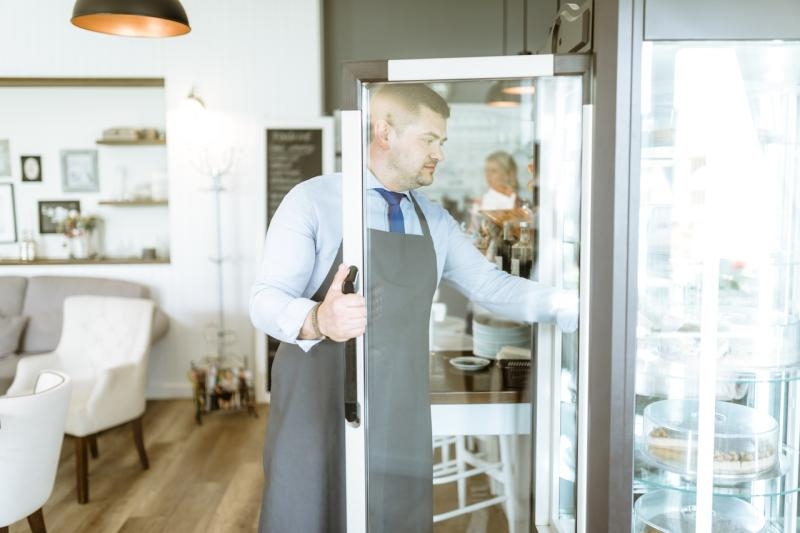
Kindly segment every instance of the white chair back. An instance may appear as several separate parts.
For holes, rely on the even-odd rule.
[[[148,355],[154,305],[152,301],[146,299],[100,296],[71,296],[64,300],[62,334],[56,351],[66,366],[72,367],[74,362],[79,366],[88,365],[96,370],[127,363],[138,363]]]
[[[5,527],[28,516],[43,506],[52,493],[62,445],[67,411],[70,402],[71,380],[67,375],[49,370],[41,373],[35,387],[35,392],[29,395],[0,397],[0,527]]]

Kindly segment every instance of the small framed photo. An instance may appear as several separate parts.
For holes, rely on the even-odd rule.
[[[0,139],[0,176],[4,177],[7,176],[11,176],[11,166],[10,145],[8,139]]]
[[[13,184],[3,182],[0,186],[0,243],[12,243],[17,241],[16,219],[14,191]]]
[[[41,182],[42,178],[41,155],[20,155],[22,182]]]
[[[74,200],[63,200],[59,201],[38,201],[39,227],[39,234],[55,234],[60,233],[59,226],[67,217],[71,212],[80,213],[80,201]]]
[[[63,192],[99,192],[99,183],[97,159],[97,150],[62,150],[61,154],[62,172],[62,188]]]

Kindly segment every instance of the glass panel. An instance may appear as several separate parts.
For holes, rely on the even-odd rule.
[[[575,246],[566,252],[555,246],[553,255],[539,260],[541,205],[537,173],[572,178],[580,163],[580,82],[572,78],[570,88],[579,92],[570,113],[542,108],[566,103],[559,94],[564,87],[549,79],[525,79],[532,91],[494,106],[486,104],[504,85],[483,80],[428,84],[388,83],[367,84],[364,94],[365,126],[369,128],[364,171],[365,281],[369,324],[366,336],[367,375],[365,421],[368,438],[368,520],[373,531],[425,530],[433,520],[435,531],[528,531],[531,519],[531,362],[534,351],[532,320],[538,306],[549,307],[546,289],[533,282],[545,260],[573,273],[577,268]],[[560,130],[557,122],[578,113],[574,129]],[[563,220],[551,193],[549,218]],[[538,355],[551,358],[560,370],[560,357],[556,352]],[[576,229],[562,240],[577,244]],[[536,377],[549,382],[562,379],[554,374]],[[557,462],[558,450],[550,456]]]
[[[581,79],[574,77],[559,77],[540,80],[536,114],[540,117],[537,129],[537,141],[541,152],[539,178],[544,196],[542,215],[548,210],[554,223],[543,223],[540,235],[540,248],[545,262],[550,268],[549,274],[544,267],[542,280],[577,292],[579,278],[581,177],[582,101],[583,97]],[[557,467],[553,490],[557,497],[553,516],[561,530],[571,531],[575,529],[576,507],[576,483],[578,408],[578,333],[563,334],[555,346],[555,353],[560,353],[555,365],[554,418],[554,434],[559,436],[554,446]]]
[[[640,208],[636,390],[637,425],[635,531],[705,531],[728,524],[742,531],[796,531],[797,453],[800,432],[796,418],[800,352],[800,219],[798,95],[800,91],[800,44],[774,43],[647,43],[643,52],[641,185]]]

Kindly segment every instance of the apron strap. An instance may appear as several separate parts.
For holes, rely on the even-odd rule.
[[[420,223],[423,235],[431,239],[430,232],[426,217],[424,215],[420,207],[411,191],[409,191],[409,196],[413,204]]]
[[[343,262],[343,242],[340,242],[336,257],[333,261],[325,278],[319,288],[311,298],[314,302],[319,302],[323,301],[335,275],[339,265]]]

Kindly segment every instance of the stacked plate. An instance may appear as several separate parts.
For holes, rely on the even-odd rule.
[[[531,349],[531,325],[497,318],[487,315],[476,315],[473,319],[473,354],[480,356],[494,359],[499,351],[505,346],[510,346]]]

